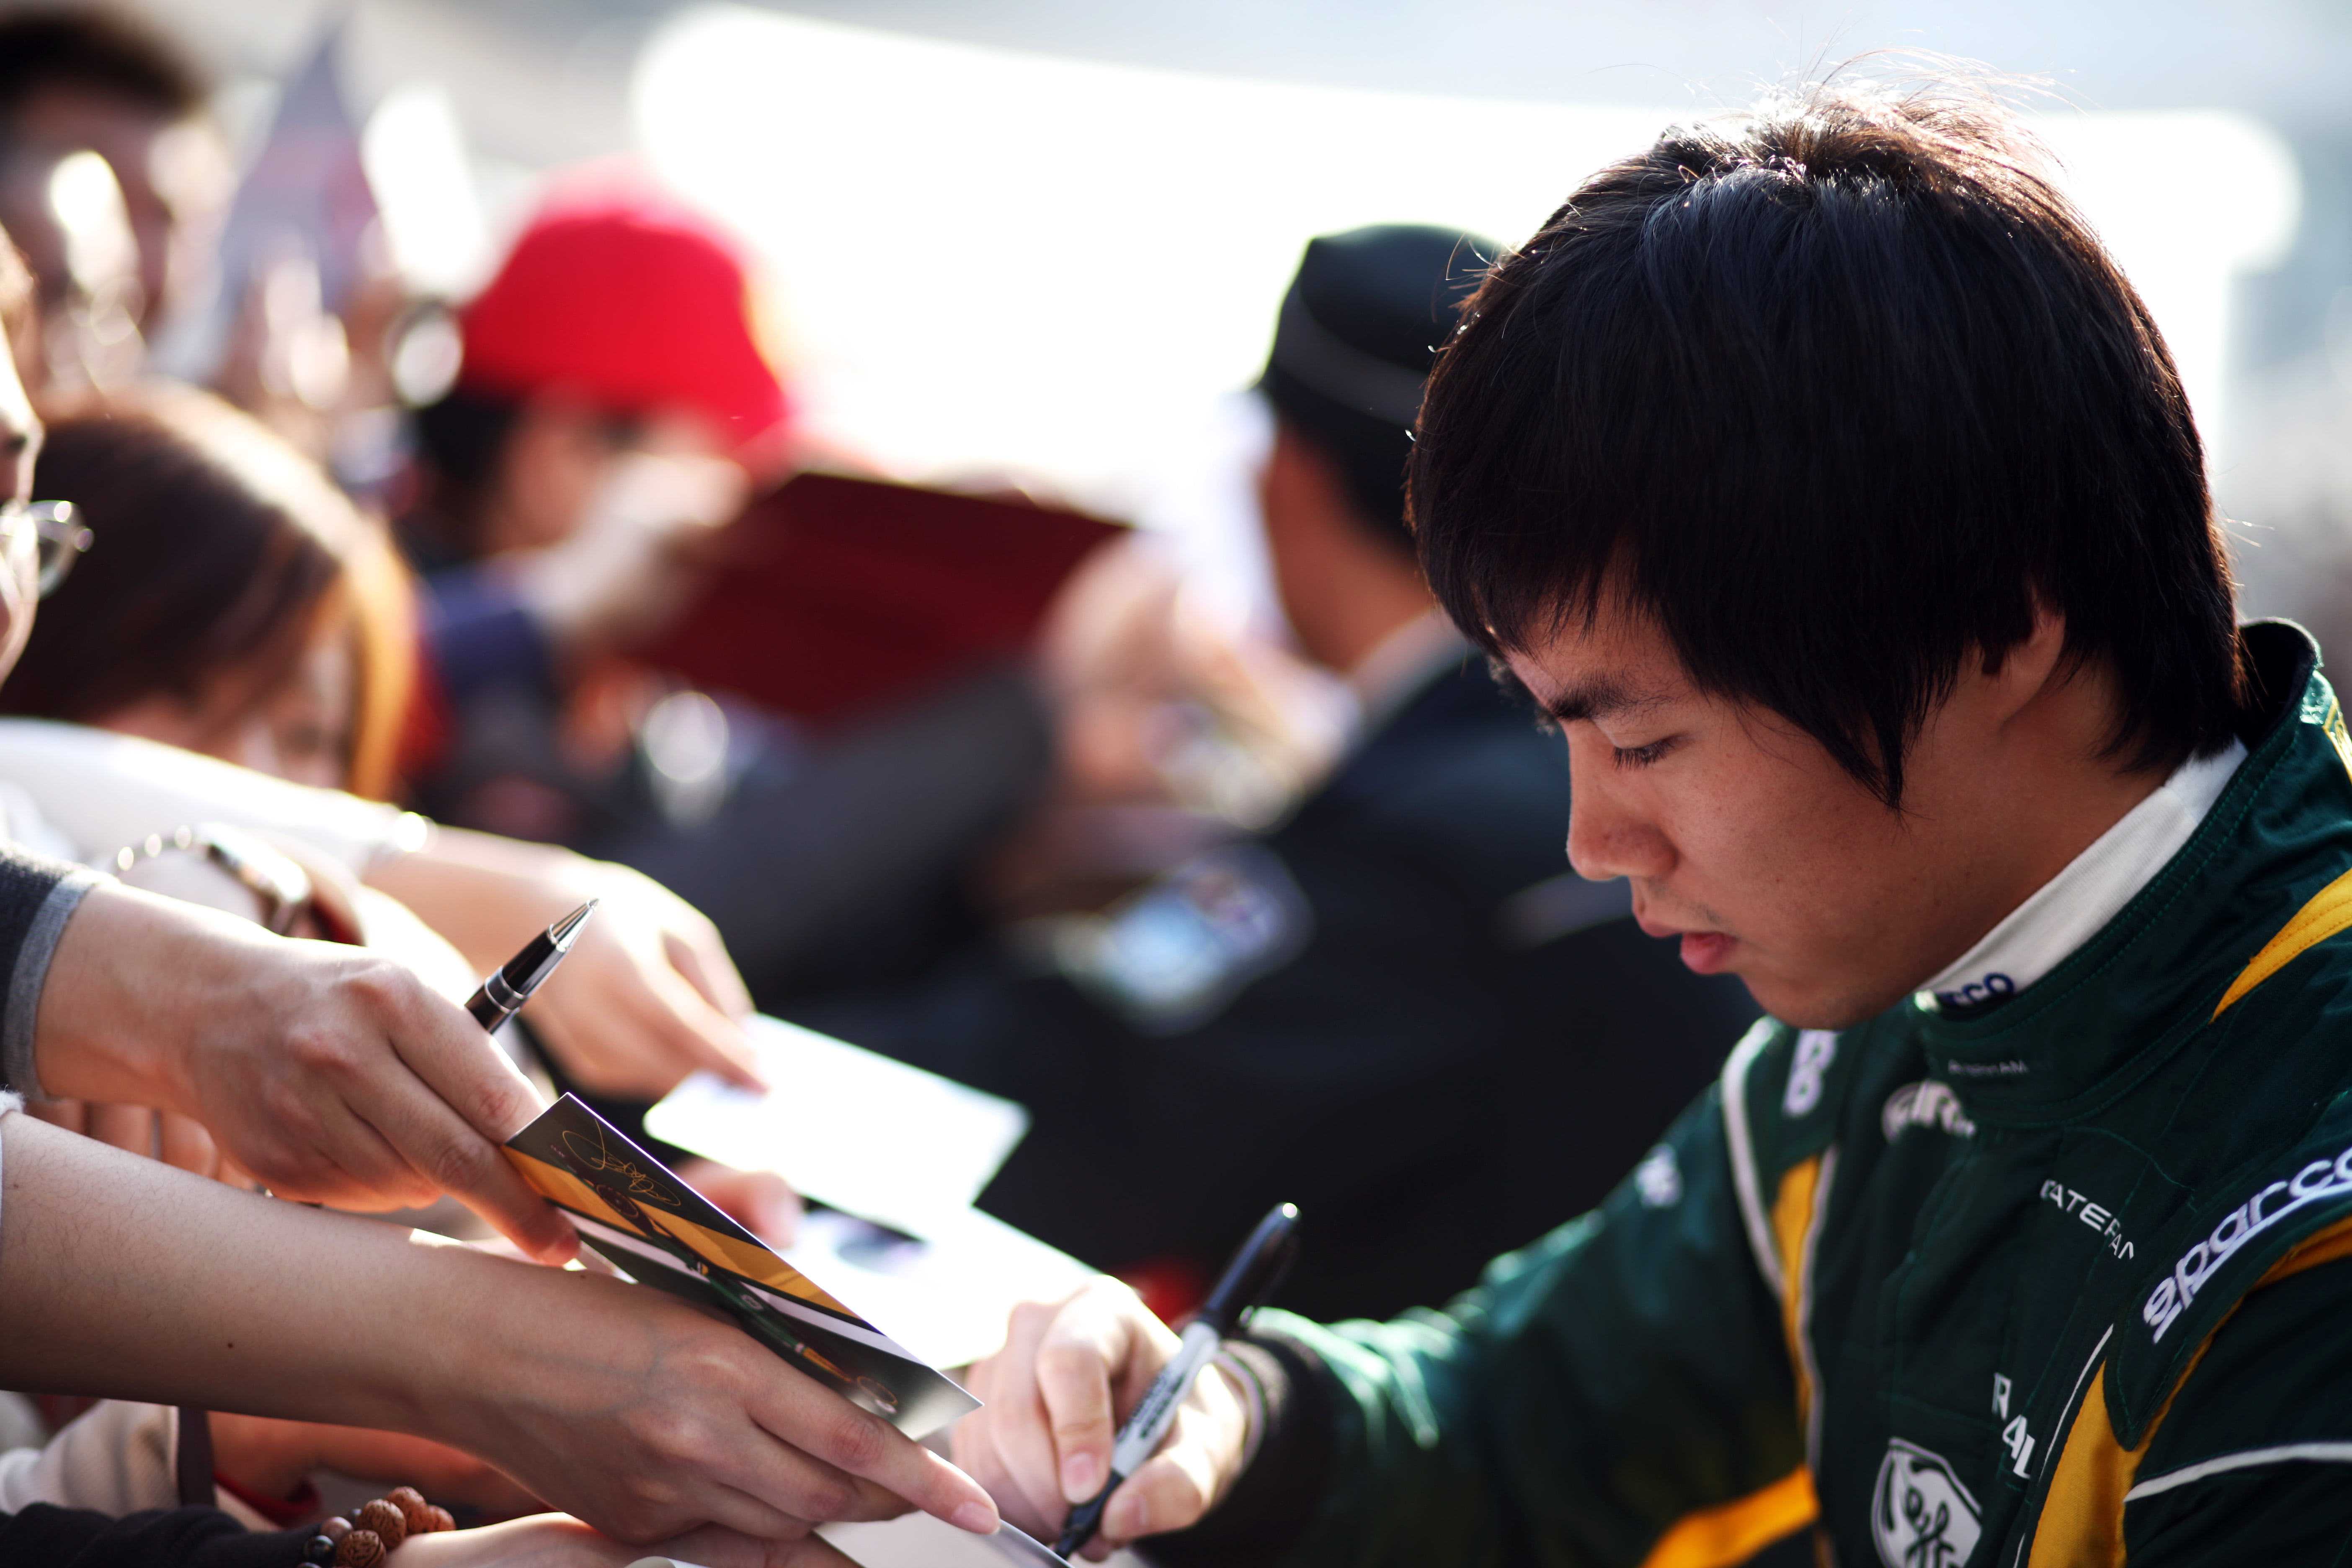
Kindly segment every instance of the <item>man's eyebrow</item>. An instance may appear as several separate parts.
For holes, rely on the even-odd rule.
[[[1567,687],[1541,705],[1546,714],[1562,724],[1624,715],[1657,706],[1667,700],[1663,693],[1638,690],[1611,677],[1599,677]]]

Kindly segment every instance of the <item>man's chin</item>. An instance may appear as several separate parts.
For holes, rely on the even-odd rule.
[[[1703,930],[1651,933],[1678,940],[1680,959],[1688,969],[1700,975],[1736,974],[1766,1014],[1798,1028],[1840,1030],[1863,1023],[1903,999],[1907,989],[1882,994],[1878,989],[1864,990],[1869,980],[1857,975],[1792,973],[1748,941],[1723,931]]]
[[[1793,1027],[1802,1029],[1843,1030],[1870,1020],[1901,999],[1862,996],[1833,983],[1810,982],[1782,974],[1743,972],[1738,976],[1760,1008],[1772,1017]]]

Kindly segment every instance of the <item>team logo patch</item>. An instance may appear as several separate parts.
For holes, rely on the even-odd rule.
[[[1664,1143],[1654,1147],[1633,1171],[1633,1180],[1642,1202],[1647,1207],[1654,1209],[1671,1206],[1680,1200],[1684,1188],[1677,1158],[1673,1148]]]
[[[1882,1110],[1882,1130],[1886,1141],[1893,1143],[1908,1126],[1938,1127],[1947,1133],[1963,1137],[1974,1136],[1976,1127],[1962,1112],[1956,1094],[1948,1084],[1932,1079],[1899,1087],[1889,1097]]]
[[[1808,1030],[1800,1033],[1795,1045],[1792,1064],[1784,1091],[1783,1112],[1791,1118],[1807,1115],[1820,1103],[1823,1088],[1823,1076],[1835,1058],[1838,1035],[1833,1031]]]
[[[1898,1438],[1892,1440],[1878,1473],[1872,1505],[1872,1531],[1885,1568],[1958,1568],[1967,1563],[1981,1534],[1980,1514],[1973,1497],[1939,1456]]]
[[[1998,998],[2014,994],[2017,988],[2012,979],[2005,973],[1993,972],[1953,990],[1934,993],[1937,1001],[1945,1007],[1958,1008],[1975,1005]]]
[[[2352,1194],[2352,1147],[2347,1147],[2332,1161],[2323,1158],[2311,1161],[2290,1178],[2273,1181],[2223,1216],[2207,1237],[2191,1246],[2177,1261],[2170,1275],[2160,1281],[2143,1306],[2143,1320],[2152,1330],[2151,1342],[2158,1341],[2189,1306],[2210,1276],[2250,1240],[2302,1208]]]

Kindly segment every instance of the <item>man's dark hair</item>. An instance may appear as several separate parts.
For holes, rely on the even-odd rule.
[[[1822,86],[1728,121],[1680,129],[1584,182],[1527,246],[1492,268],[1440,360],[1423,405],[1410,481],[1423,572],[1447,610],[1492,653],[1524,649],[1593,616],[1605,598],[1655,621],[1700,689],[1784,715],[1894,808],[1901,806],[1906,748],[1971,658],[1997,662],[2032,632],[2037,603],[2063,616],[2068,658],[2111,667],[2122,711],[2105,754],[2134,769],[2168,766],[2227,745],[2244,703],[2227,551],[2205,484],[2202,450],[2172,359],[2144,304],[2047,173],[2039,148],[1996,100],[1973,89]]]
[[[45,6],[0,13],[0,117],[41,89],[66,87],[121,99],[172,120],[195,113],[205,100],[204,74],[178,47],[149,26],[111,9],[85,6]]]

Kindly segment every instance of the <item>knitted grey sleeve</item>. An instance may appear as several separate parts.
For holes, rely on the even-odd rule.
[[[0,1085],[32,1098],[44,1098],[34,1058],[34,1034],[44,982],[58,941],[81,898],[100,880],[97,874],[83,868],[44,859],[7,845],[0,845],[0,975],[6,976],[7,989],[0,1003]]]

